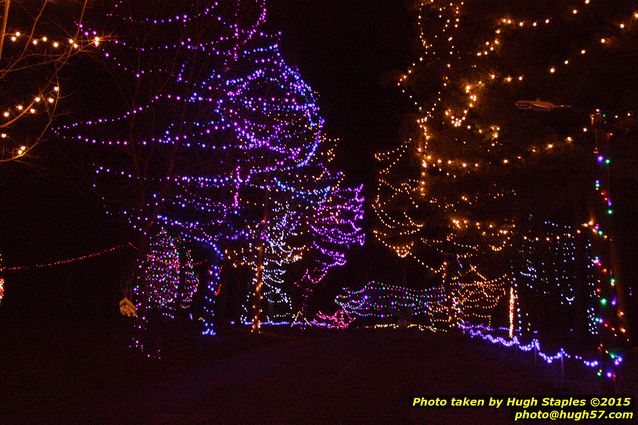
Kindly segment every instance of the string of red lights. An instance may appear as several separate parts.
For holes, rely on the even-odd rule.
[[[5,271],[25,271],[37,269],[44,269],[73,263],[81,261],[85,261],[90,259],[108,254],[129,247],[135,250],[139,249],[129,241],[128,243],[118,245],[99,251],[84,255],[66,259],[62,259],[49,262],[30,265],[10,266],[0,267],[0,272]]]

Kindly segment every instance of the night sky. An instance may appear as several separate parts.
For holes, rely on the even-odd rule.
[[[284,53],[289,62],[298,66],[304,78],[319,93],[321,106],[326,118],[328,133],[341,139],[337,159],[352,181],[374,182],[375,166],[372,154],[390,147],[398,140],[398,131],[402,124],[402,112],[407,111],[407,105],[396,88],[396,78],[418,52],[414,44],[415,20],[414,14],[409,11],[410,1],[373,0],[365,2],[365,6],[358,0],[294,1],[284,1],[278,0],[270,6],[270,26],[283,32],[282,45]]]
[[[339,168],[345,170],[348,180],[355,184],[363,183],[367,201],[374,196],[377,169],[373,155],[390,148],[403,139],[404,129],[412,123],[408,115],[412,110],[395,86],[397,78],[418,53],[418,46],[415,40],[416,20],[411,0],[375,0],[363,2],[355,0],[289,1],[278,0],[270,5],[270,25],[276,30],[282,30],[282,50],[290,63],[298,66],[304,78],[319,94],[320,105],[325,116],[328,134],[340,139],[335,162]],[[370,232],[374,222],[371,218],[373,213],[368,201],[364,226],[367,231],[365,247],[355,247],[350,250],[346,267],[333,269],[326,279],[323,291],[317,291],[317,303],[329,311],[335,294],[339,293],[341,287],[359,287],[372,280],[411,284],[423,281],[423,271],[410,265],[398,262],[393,254],[376,242]]]

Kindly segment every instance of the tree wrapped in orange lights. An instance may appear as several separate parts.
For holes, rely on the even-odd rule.
[[[634,51],[638,15],[629,5],[596,1],[565,1],[500,2],[423,0],[418,2],[418,28],[422,53],[397,83],[416,113],[412,136],[396,149],[376,156],[380,163],[377,193],[373,206],[377,219],[374,237],[399,256],[417,262],[448,283],[448,294],[454,294],[456,284],[472,278],[466,272],[477,273],[488,281],[495,279],[515,280],[510,263],[522,240],[521,228],[529,221],[550,219],[575,226],[587,221],[586,206],[592,190],[586,183],[594,172],[589,156],[592,128],[586,114],[595,108],[626,112],[636,94],[626,76],[635,74],[627,64],[636,63]]]

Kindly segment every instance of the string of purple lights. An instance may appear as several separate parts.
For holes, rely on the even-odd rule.
[[[252,303],[254,330],[258,330],[264,295],[267,301],[290,304],[282,277],[288,265],[308,257],[308,270],[297,283],[307,288],[321,281],[329,269],[345,264],[345,249],[362,242],[363,189],[346,187],[343,173],[333,170],[334,142],[326,138],[315,94],[296,70],[287,64],[279,51],[279,35],[261,31],[266,15],[265,1],[211,3],[181,2],[165,6],[160,13],[133,2],[122,0],[115,3],[100,26],[101,30],[118,34],[102,53],[106,62],[112,68],[122,95],[117,110],[96,114],[58,127],[55,131],[64,141],[88,143],[100,153],[95,165],[95,187],[110,212],[121,216],[147,240],[160,227],[184,242],[207,250],[211,265],[204,295],[204,334],[213,335],[213,298],[222,278],[219,267],[225,262],[237,267],[248,266],[256,270]]]

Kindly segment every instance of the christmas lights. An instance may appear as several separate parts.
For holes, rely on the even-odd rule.
[[[194,268],[191,251],[187,249],[185,249],[180,259],[181,267],[180,302],[180,309],[187,309],[191,306],[195,292],[197,291],[199,285],[199,281],[195,273]]]
[[[72,28],[61,29],[61,33],[72,35],[65,40],[60,34],[44,34],[50,1],[42,1],[36,10],[26,9],[29,24],[24,30],[10,28],[13,26],[9,19],[18,20],[21,12],[9,1],[5,1],[3,18],[0,27],[0,78],[2,78],[3,103],[0,107],[0,163],[17,160],[24,157],[42,141],[57,115],[61,98],[60,75],[71,57],[90,48],[97,48],[104,39],[96,33],[82,32],[82,22],[88,1],[81,2],[79,15]]]
[[[529,229],[522,238],[518,255],[520,263],[513,271],[516,276],[514,286],[518,302],[516,308],[516,335],[529,334],[535,331],[548,330],[566,335],[577,334],[581,337],[586,332],[592,335],[597,335],[597,295],[595,289],[599,280],[592,266],[593,257],[592,246],[587,234],[572,226],[561,225],[548,221],[536,224],[528,223],[525,227]],[[542,313],[538,308],[540,301],[544,306]],[[562,317],[560,321],[548,319],[557,316]],[[582,317],[586,317],[586,323],[582,323]]]
[[[181,267],[177,245],[175,239],[169,236],[166,230],[162,228],[156,237],[151,240],[149,250],[138,264],[138,284],[135,289],[137,311],[157,310],[169,317],[174,317],[178,304],[180,284],[180,271]]]
[[[498,253],[511,246],[515,223],[507,217],[505,211],[495,211],[502,217],[486,218],[485,208],[491,205],[504,206],[507,199],[514,199],[519,190],[503,167],[527,163],[543,153],[561,152],[574,144],[574,135],[550,135],[548,143],[528,145],[516,130],[494,121],[507,119],[491,104],[509,98],[506,86],[516,83],[520,85],[527,83],[528,77],[519,73],[508,75],[504,69],[517,67],[508,62],[506,36],[533,39],[560,20],[552,17],[515,18],[508,16],[497,19],[487,33],[496,35],[485,41],[464,32],[463,24],[475,25],[473,2],[420,1],[418,24],[424,53],[396,83],[418,109],[420,117],[415,124],[419,137],[409,139],[399,148],[376,156],[382,167],[379,173],[379,183],[373,208],[380,224],[374,231],[376,238],[403,258],[412,258],[432,272],[442,275],[445,252],[453,252],[472,262],[478,253],[483,260],[486,252]],[[635,20],[635,12],[619,6],[618,13],[631,17],[620,21]],[[421,169],[409,178],[405,172],[417,163]],[[565,25],[577,25],[580,21],[564,15]],[[491,27],[490,21],[481,15],[480,25]],[[638,26],[623,24],[621,34]],[[585,9],[569,6],[567,11],[592,9],[589,3]],[[602,36],[606,42],[602,45],[609,45],[610,36]],[[424,72],[432,78],[424,82]],[[481,100],[491,96],[491,103]],[[515,144],[514,135],[522,141]],[[534,15],[535,9],[530,8],[529,14]]]
[[[343,310],[337,310],[333,315],[329,315],[325,314],[320,311],[316,314],[316,318],[313,320],[312,324],[319,327],[326,327],[326,328],[342,330],[347,329],[350,325],[355,319],[351,317],[348,313]]]
[[[307,304],[312,292],[332,268],[345,265],[346,261],[346,251],[353,246],[364,244],[364,232],[359,223],[363,220],[364,213],[363,208],[364,199],[361,193],[363,186],[354,189],[346,188],[337,188],[331,198],[317,208],[317,213],[311,217],[312,221],[310,225],[313,237],[307,256],[309,258],[306,269],[300,281],[296,283],[303,291],[301,304],[302,311],[306,311]]]
[[[102,154],[95,168],[95,186],[110,211],[122,216],[147,239],[149,230],[159,225],[186,243],[199,246],[211,253],[210,281],[206,283],[204,333],[211,335],[214,293],[221,289],[220,265],[251,268],[255,274],[243,317],[251,316],[254,331],[259,331],[264,301],[276,305],[280,311],[266,321],[292,316],[291,303],[283,277],[290,265],[302,260],[308,251],[332,258],[324,264],[342,265],[345,260],[336,245],[347,247],[362,240],[360,226],[362,197],[343,183],[344,175],[332,169],[333,142],[325,137],[315,93],[280,55],[279,36],[262,32],[266,11],[264,0],[217,2],[174,2],[152,9],[133,1],[116,1],[100,26],[118,35],[104,52],[104,60],[118,78],[118,87],[124,87],[122,107],[110,114],[92,116],[58,127],[55,132],[70,143],[88,143]],[[329,230],[321,220],[341,220]]]
[[[491,322],[491,311],[503,295],[508,282],[506,278],[489,281],[484,279],[476,281],[470,279],[471,273],[463,276],[467,283],[455,281],[455,290],[451,292],[449,284],[423,290],[415,290],[403,287],[374,282],[370,282],[360,290],[350,290],[346,289],[344,294],[337,296],[335,302],[346,313],[352,317],[364,317],[384,320],[402,318],[424,321],[426,326],[437,329],[447,329],[455,327],[460,323],[467,322]]]
[[[461,325],[460,328],[472,338],[480,338],[494,344],[506,347],[514,347],[526,352],[532,351],[548,364],[565,359],[572,359],[579,362],[586,367],[592,369],[599,369],[601,363],[597,360],[590,360],[580,355],[570,354],[562,347],[554,354],[548,354],[542,351],[540,341],[535,338],[526,344],[522,343],[517,336],[510,338],[505,338],[501,336],[493,336],[498,330],[480,326],[471,326]],[[617,367],[621,365],[624,360],[622,356],[612,354],[613,364]],[[605,376],[610,379],[613,378],[613,373],[609,372]]]
[[[5,281],[3,276],[1,274],[0,276],[0,303],[1,303],[4,297],[5,290],[4,285],[5,287]],[[3,260],[2,253],[0,253],[0,272],[4,271],[3,270],[2,268],[3,262]]]
[[[199,283],[193,268],[192,256],[189,250],[180,247],[180,241],[169,234],[163,227],[156,236],[151,240],[144,256],[140,258],[137,265],[136,284],[133,289],[136,305],[137,314],[136,325],[137,334],[134,338],[131,345],[146,353],[150,357],[160,357],[160,348],[152,339],[152,333],[159,332],[157,328],[161,326],[161,317],[174,318],[178,310],[189,308]],[[207,327],[206,331],[210,334],[215,334],[211,327]],[[151,315],[154,323],[149,323]]]
[[[595,237],[596,251],[599,255],[594,258],[592,263],[601,277],[598,281],[595,290],[599,300],[598,308],[593,311],[599,312],[597,318],[600,340],[598,349],[603,360],[597,372],[598,376],[604,376],[615,380],[618,376],[622,349],[624,344],[629,340],[626,329],[625,320],[624,282],[619,277],[619,262],[614,239],[603,231],[603,226],[612,228],[614,208],[611,191],[611,174],[610,143],[614,133],[607,130],[606,115],[597,109],[590,117],[594,135],[594,154],[598,168],[595,183],[595,190],[599,196],[599,203],[594,210],[594,215],[584,227],[591,228]],[[602,210],[602,214],[595,213]]]
[[[137,248],[129,242],[126,244],[117,245],[107,249],[76,257],[48,262],[49,263],[40,263],[32,265],[10,266],[3,266],[0,263],[0,271],[23,271],[37,269],[41,269],[59,266],[87,260],[128,248],[131,248],[137,250]]]
[[[608,56],[638,28],[637,11],[628,4],[589,1],[529,2],[524,7],[467,1],[419,0],[417,24],[423,53],[396,82],[418,114],[412,134],[398,147],[375,156],[380,165],[377,190],[372,206],[376,217],[375,238],[401,258],[416,262],[442,281],[448,311],[457,310],[455,297],[461,274],[470,268],[481,275],[509,277],[508,333],[513,337],[544,330],[540,315],[530,306],[539,298],[549,302],[547,308],[564,318],[558,323],[544,323],[555,331],[571,333],[576,327],[601,336],[600,376],[614,376],[619,339],[626,339],[621,282],[611,264],[613,240],[609,222],[616,212],[609,190],[609,168],[614,164],[608,148],[603,148],[602,120],[588,124],[571,122],[565,115],[583,105],[568,105],[574,101],[573,70],[605,51]],[[581,146],[590,142],[590,134],[597,136],[596,161],[600,170],[594,185],[602,205],[599,213],[587,225],[595,238],[590,238],[574,226],[560,226],[545,221],[545,228],[532,230],[524,218],[535,207],[542,217],[562,216],[573,206],[559,205],[560,199],[537,208],[538,200],[557,198],[555,189],[545,191],[545,169],[552,172],[581,151]],[[564,114],[561,126],[542,121],[537,111],[548,114]],[[632,117],[630,113],[611,115],[618,121]],[[468,325],[456,315],[452,315],[457,324]],[[523,265],[506,270],[512,261]],[[532,92],[537,101],[524,101]],[[548,41],[554,44],[551,50],[543,48]],[[551,154],[554,164],[545,161]]]

